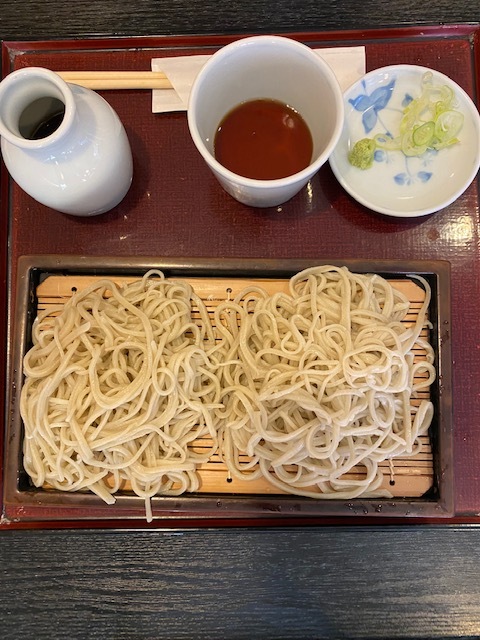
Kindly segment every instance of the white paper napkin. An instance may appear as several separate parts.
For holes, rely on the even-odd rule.
[[[192,56],[170,57],[151,59],[152,71],[163,71],[172,85],[173,89],[158,89],[152,91],[152,112],[161,113],[186,110],[190,91],[193,82],[198,73],[210,56],[206,55],[196,55]],[[314,49],[314,51],[328,63],[337,77],[343,91],[365,74],[365,46],[357,47],[342,47],[326,49]]]

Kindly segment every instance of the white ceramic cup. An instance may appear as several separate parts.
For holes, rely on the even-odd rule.
[[[302,189],[328,159],[338,140],[342,130],[344,118],[344,108],[341,88],[335,75],[327,63],[308,47],[289,38],[276,36],[253,36],[228,44],[211,56],[199,73],[192,86],[188,108],[188,125],[195,145],[222,186],[229,194],[242,203],[257,207],[271,207],[286,202]],[[283,102],[298,111],[310,129],[313,141],[313,151],[311,164],[301,171],[282,179],[260,180],[243,177],[225,168],[214,158],[214,139],[217,128],[224,116],[240,103],[255,99],[272,99]]]

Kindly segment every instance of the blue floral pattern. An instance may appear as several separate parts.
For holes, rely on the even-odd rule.
[[[349,100],[355,110],[362,112],[362,121],[366,134],[370,133],[377,123],[378,115],[379,111],[385,109],[389,102],[395,85],[395,78],[389,83],[382,87],[376,88],[369,96],[365,93],[360,95],[354,99]],[[361,82],[366,92],[366,86],[364,81]]]
[[[367,94],[367,89],[365,81],[361,81],[365,93],[361,93],[356,97],[348,100],[355,110],[362,113],[362,123],[366,136],[379,124],[385,130],[382,135],[393,138],[393,135],[383,123],[381,117],[380,111],[387,109],[395,88],[396,81],[394,77],[388,84],[374,89],[371,94]],[[396,184],[401,186],[406,185],[410,185],[417,181],[424,183],[428,182],[431,178],[433,174],[429,171],[421,170],[417,172],[411,172],[409,165],[409,158],[405,155],[405,171],[396,174],[393,179]],[[382,149],[375,150],[374,159],[375,162],[389,162],[389,151]],[[405,93],[404,97],[401,103],[403,109],[412,102],[413,98],[409,93]],[[424,165],[429,164],[429,158],[425,156]]]
[[[423,183],[427,182],[432,176],[432,172],[420,171],[415,174],[415,177],[405,171],[394,176],[394,180],[397,184],[402,185],[408,185],[412,184],[415,180],[415,178],[419,179]]]
[[[399,145],[389,145],[389,139],[398,135],[404,111],[422,93],[422,82],[428,69],[417,65],[397,64],[370,71],[344,92],[344,122],[339,140],[329,159],[333,173],[347,193],[362,205],[372,210],[389,216],[403,218],[415,218],[435,212],[452,202],[463,192],[471,181],[472,170],[480,164],[478,137],[480,133],[480,118],[475,104],[454,82],[432,70],[434,84],[449,86],[455,93],[458,109],[465,115],[464,124],[459,136],[460,144],[440,151],[428,149],[420,156],[407,157],[402,151],[390,149]],[[376,139],[379,143],[375,148],[372,166],[365,170],[358,169],[350,163],[349,156],[355,144],[363,138]],[[374,123],[373,128],[366,132]]]

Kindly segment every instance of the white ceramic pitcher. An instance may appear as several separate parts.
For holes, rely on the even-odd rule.
[[[124,127],[112,107],[94,91],[64,82],[59,75],[49,70],[37,67],[28,67],[11,73],[0,84],[0,130],[2,155],[9,173],[22,189],[39,202],[51,208],[71,215],[92,216],[108,211],[120,203],[128,191],[132,180],[133,167],[131,150]]]

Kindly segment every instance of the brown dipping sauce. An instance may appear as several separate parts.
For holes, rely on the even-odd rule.
[[[268,99],[257,99],[242,103],[230,111],[221,121],[216,132],[214,143],[215,158],[225,167],[235,173],[245,177],[263,180],[277,179],[292,175],[306,168],[312,160],[313,144],[311,133],[307,125],[299,113],[289,106],[279,101]]]

